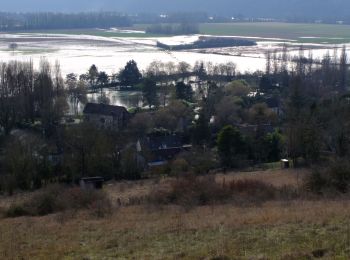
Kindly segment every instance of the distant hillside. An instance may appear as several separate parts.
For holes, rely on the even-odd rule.
[[[292,17],[303,18],[318,19],[339,18],[337,19],[349,18],[350,1],[346,0],[250,0],[178,0],[174,1],[164,0],[91,0],[87,1],[83,0],[63,0],[59,1],[35,0],[15,0],[11,1],[3,1],[1,7],[1,11],[62,11],[66,12],[112,10],[131,13],[148,12],[153,12],[198,11],[206,12],[213,15],[242,15],[250,17],[294,18]]]

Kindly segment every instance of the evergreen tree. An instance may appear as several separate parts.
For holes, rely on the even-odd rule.
[[[246,151],[246,144],[242,135],[239,130],[230,125],[223,127],[218,136],[217,141],[219,155],[221,159],[222,165],[225,167],[234,167],[238,166],[241,160],[245,157]]]
[[[146,101],[150,108],[153,106],[157,106],[159,105],[159,101],[158,99],[156,82],[149,78],[145,78],[142,85],[142,89],[143,95]]]
[[[121,71],[119,75],[119,79],[122,85],[125,86],[134,86],[140,83],[142,78],[142,75],[139,70],[137,64],[133,59],[126,64],[125,68]]]
[[[175,87],[176,87],[176,97],[177,99],[181,99],[185,100],[189,102],[191,102],[193,98],[193,91],[191,86],[186,84],[183,82],[178,82]]]

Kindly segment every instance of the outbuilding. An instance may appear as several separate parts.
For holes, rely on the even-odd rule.
[[[85,177],[80,179],[80,183],[79,183],[81,188],[84,189],[101,189],[103,188],[104,178],[102,177]]]

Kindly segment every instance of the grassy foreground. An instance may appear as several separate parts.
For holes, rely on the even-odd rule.
[[[215,257],[224,256],[228,259],[308,259],[318,252],[324,253],[325,259],[348,259],[350,251],[350,221],[349,202],[328,202],[293,202],[288,205],[275,203],[264,205],[258,208],[239,208],[227,206],[202,207],[186,212],[174,207],[167,207],[160,209],[137,207],[122,208],[111,216],[103,219],[97,219],[83,213],[73,216],[55,215],[38,218],[29,217],[0,221],[1,240],[0,245],[1,259],[215,259]]]
[[[67,211],[43,217],[23,217],[11,219],[0,219],[0,259],[214,259],[313,259],[321,256],[325,259],[350,259],[350,200],[345,198],[336,200],[320,200],[274,201],[252,206],[239,206],[231,204],[196,207],[185,209],[178,206],[167,206],[146,204],[115,207],[112,214],[99,219],[88,211]],[[114,184],[107,186],[105,190],[110,196],[125,199],[145,194],[156,186],[166,184],[166,182],[146,182]],[[293,184],[294,171],[286,173],[287,177],[277,170],[266,173],[249,174],[249,178],[256,178],[260,175],[268,181],[268,176],[275,176],[276,185]],[[5,207],[7,198],[4,198],[0,207]],[[243,174],[238,174],[238,178],[242,178]],[[277,181],[279,173],[281,180]]]

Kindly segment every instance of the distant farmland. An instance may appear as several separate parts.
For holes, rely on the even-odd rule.
[[[217,36],[234,36],[270,38],[289,40],[299,43],[337,44],[341,44],[350,43],[350,25],[330,24],[311,24],[289,23],[262,22],[256,23],[248,23],[204,23],[199,25],[201,34]],[[120,28],[122,31],[102,30],[94,28],[90,29],[76,29],[54,30],[45,30],[17,31],[12,33],[33,33],[56,34],[83,35],[88,35],[105,37],[138,38],[168,37],[171,35],[166,35],[142,33],[149,25],[147,24],[135,24],[134,26],[126,28]],[[137,32],[131,33],[124,32],[123,29],[130,30],[134,30]]]
[[[215,35],[242,36],[249,37],[278,38],[293,40],[303,43],[324,43],[335,44],[350,43],[350,25],[311,24],[277,23],[265,22],[267,23],[220,23],[200,24],[200,31],[202,34]],[[308,37],[306,38],[300,38],[302,37]]]

